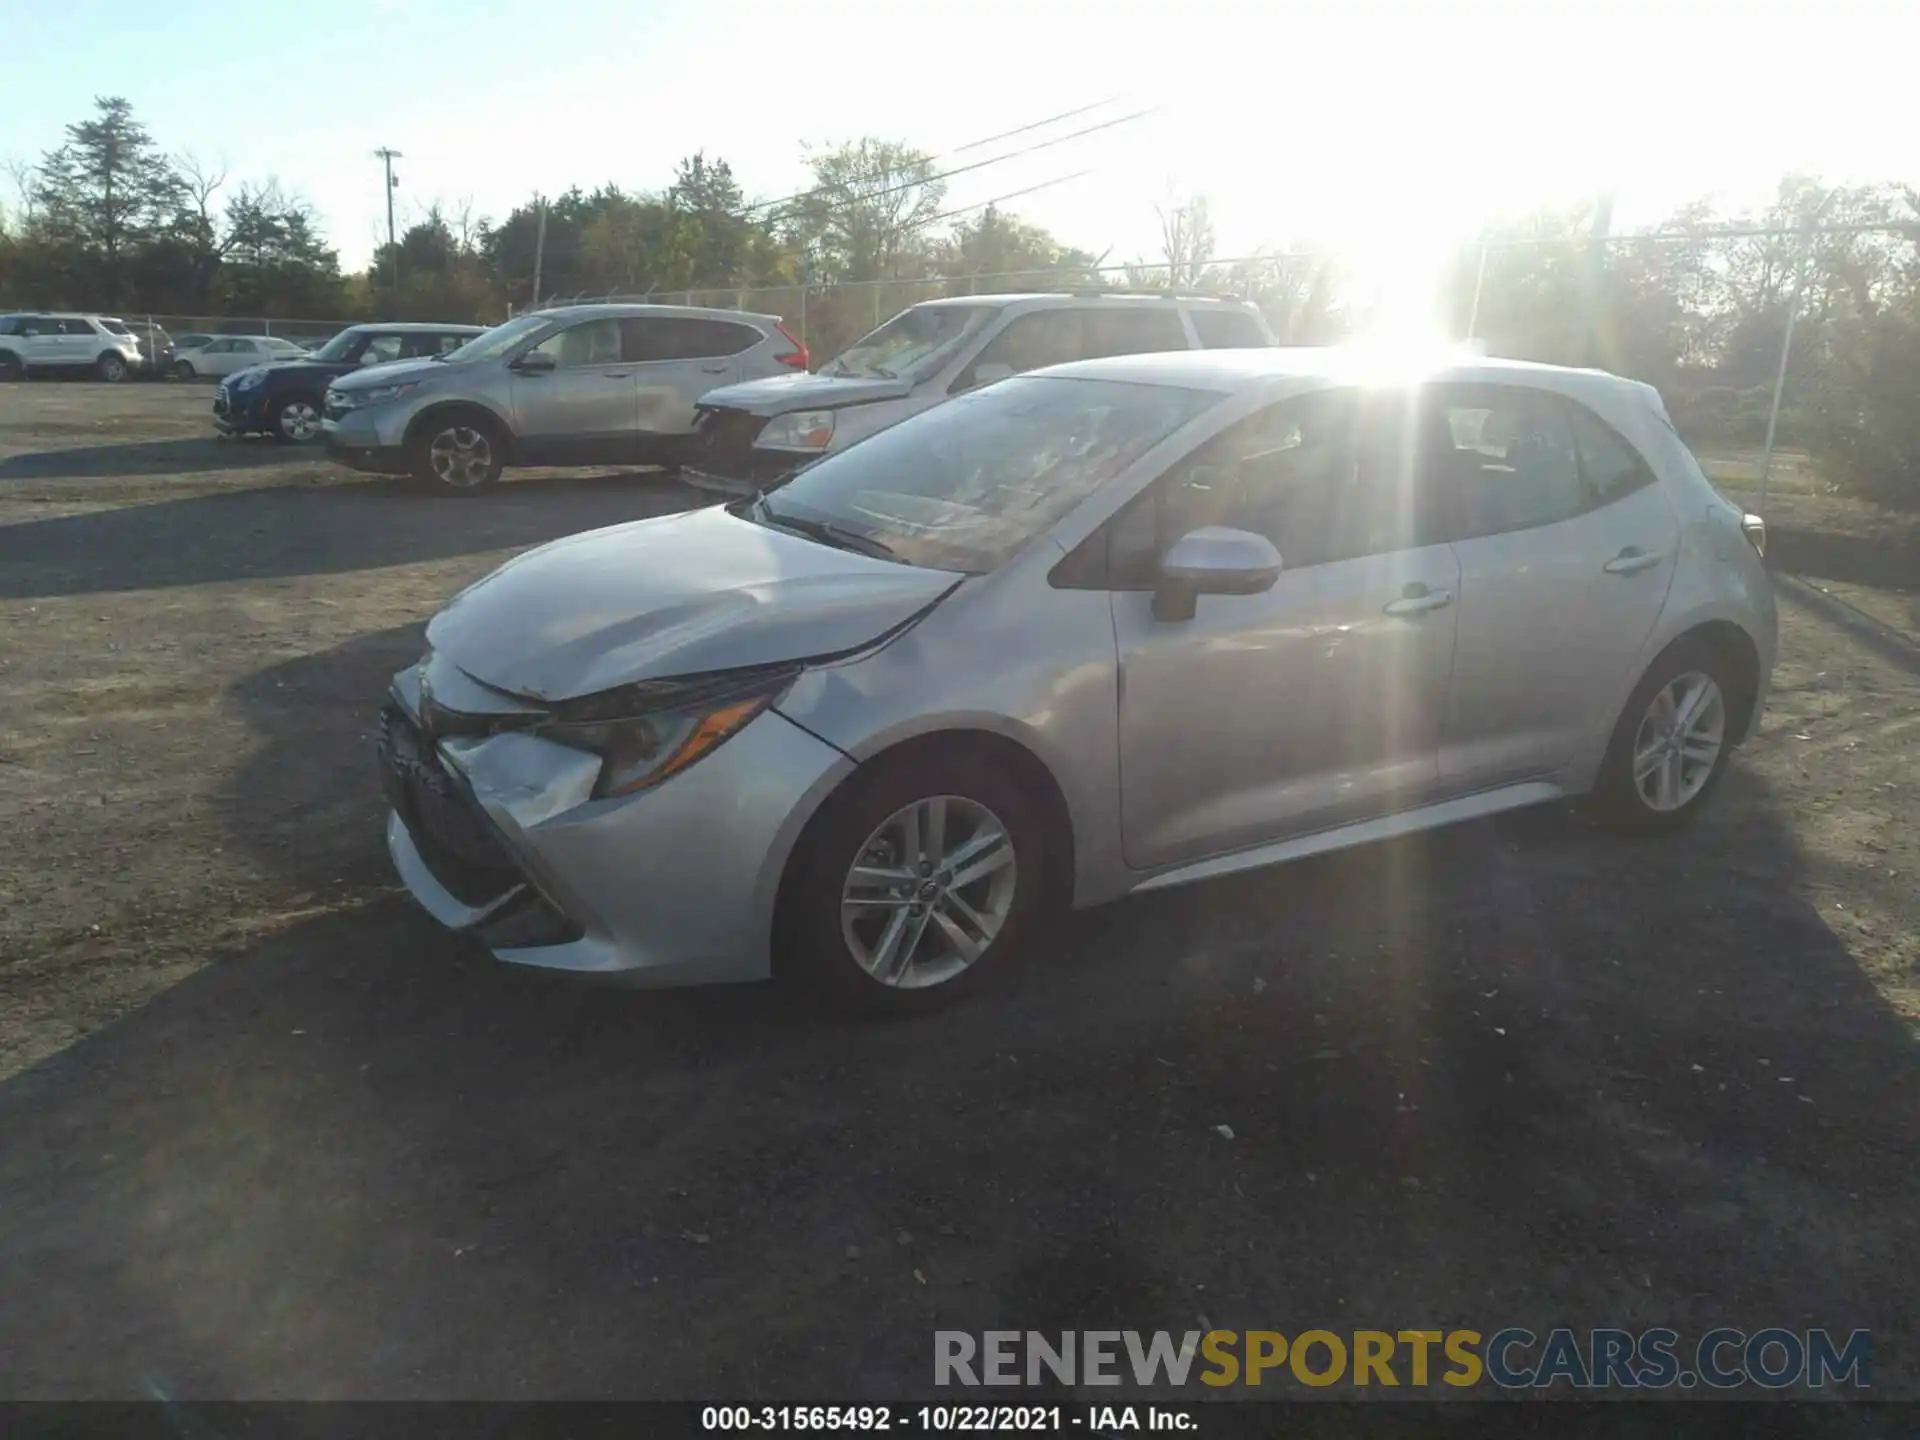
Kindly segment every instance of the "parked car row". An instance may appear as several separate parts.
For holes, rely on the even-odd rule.
[[[470,491],[495,481],[505,466],[628,463],[675,465],[694,483],[737,495],[779,484],[804,465],[946,399],[1028,370],[1069,360],[1154,351],[1272,344],[1273,336],[1254,307],[1221,299],[1105,294],[1051,294],[932,301],[908,309],[851,347],[816,376],[807,351],[775,315],[630,303],[568,306],[517,316],[433,363],[385,366],[336,380],[327,390],[322,424],[332,456],[365,471],[412,474],[435,485]]]

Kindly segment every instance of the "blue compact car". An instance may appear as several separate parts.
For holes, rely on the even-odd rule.
[[[266,433],[285,443],[306,443],[320,436],[323,399],[329,384],[348,373],[391,362],[437,358],[450,353],[483,331],[481,326],[429,323],[378,323],[353,326],[339,333],[318,350],[302,358],[244,369],[222,380],[213,399],[213,423],[222,434]]]

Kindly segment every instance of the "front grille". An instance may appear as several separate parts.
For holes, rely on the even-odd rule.
[[[695,451],[701,459],[715,462],[725,459],[745,460],[751,456],[753,443],[767,424],[767,419],[743,411],[721,407],[702,409],[696,428]]]
[[[384,788],[392,805],[405,821],[424,860],[442,885],[467,905],[485,904],[524,879],[461,779],[447,770],[433,745],[396,704],[382,709],[377,749]]]
[[[229,414],[230,408],[230,397],[227,387],[223,384],[216,389],[213,401],[213,410],[215,414],[223,417]]]

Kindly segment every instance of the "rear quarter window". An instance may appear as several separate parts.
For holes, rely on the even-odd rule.
[[[1206,349],[1229,348],[1265,348],[1269,342],[1258,321],[1245,311],[1234,309],[1193,309],[1188,312],[1200,341],[1201,347]]]

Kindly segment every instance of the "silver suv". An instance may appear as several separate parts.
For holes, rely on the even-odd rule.
[[[1052,365],[1133,353],[1267,347],[1277,343],[1262,314],[1251,304],[1213,296],[1093,293],[995,295],[931,301],[910,307],[852,345],[815,375],[735,385],[713,391],[701,399],[698,435],[683,478],[710,490],[742,495],[778,485],[803,465],[962,393],[1013,375]]]
[[[124,322],[90,314],[59,312],[0,314],[0,380],[26,379],[34,371],[90,372],[111,383],[123,380],[143,364],[139,343]]]
[[[494,482],[504,467],[606,463],[675,464],[692,431],[696,400],[713,386],[806,369],[808,353],[775,316],[702,308],[600,303],[526,313],[487,331],[442,358],[383,366],[341,378],[327,389],[322,424],[330,456],[361,470],[411,474],[436,485],[468,491]]]
[[[1337,351],[1137,355],[1065,366],[984,387],[821,460],[771,495],[573,536],[519,557],[458,596],[428,625],[428,656],[396,677],[383,728],[391,853],[403,879],[429,912],[516,963],[666,982],[761,979],[779,964],[858,1004],[899,1009],[968,987],[1033,947],[1049,904],[1085,905],[1568,797],[1624,830],[1670,830],[1701,812],[1763,706],[1777,644],[1762,525],[1713,491],[1649,387],[1600,373],[1464,358],[1417,373]]]

